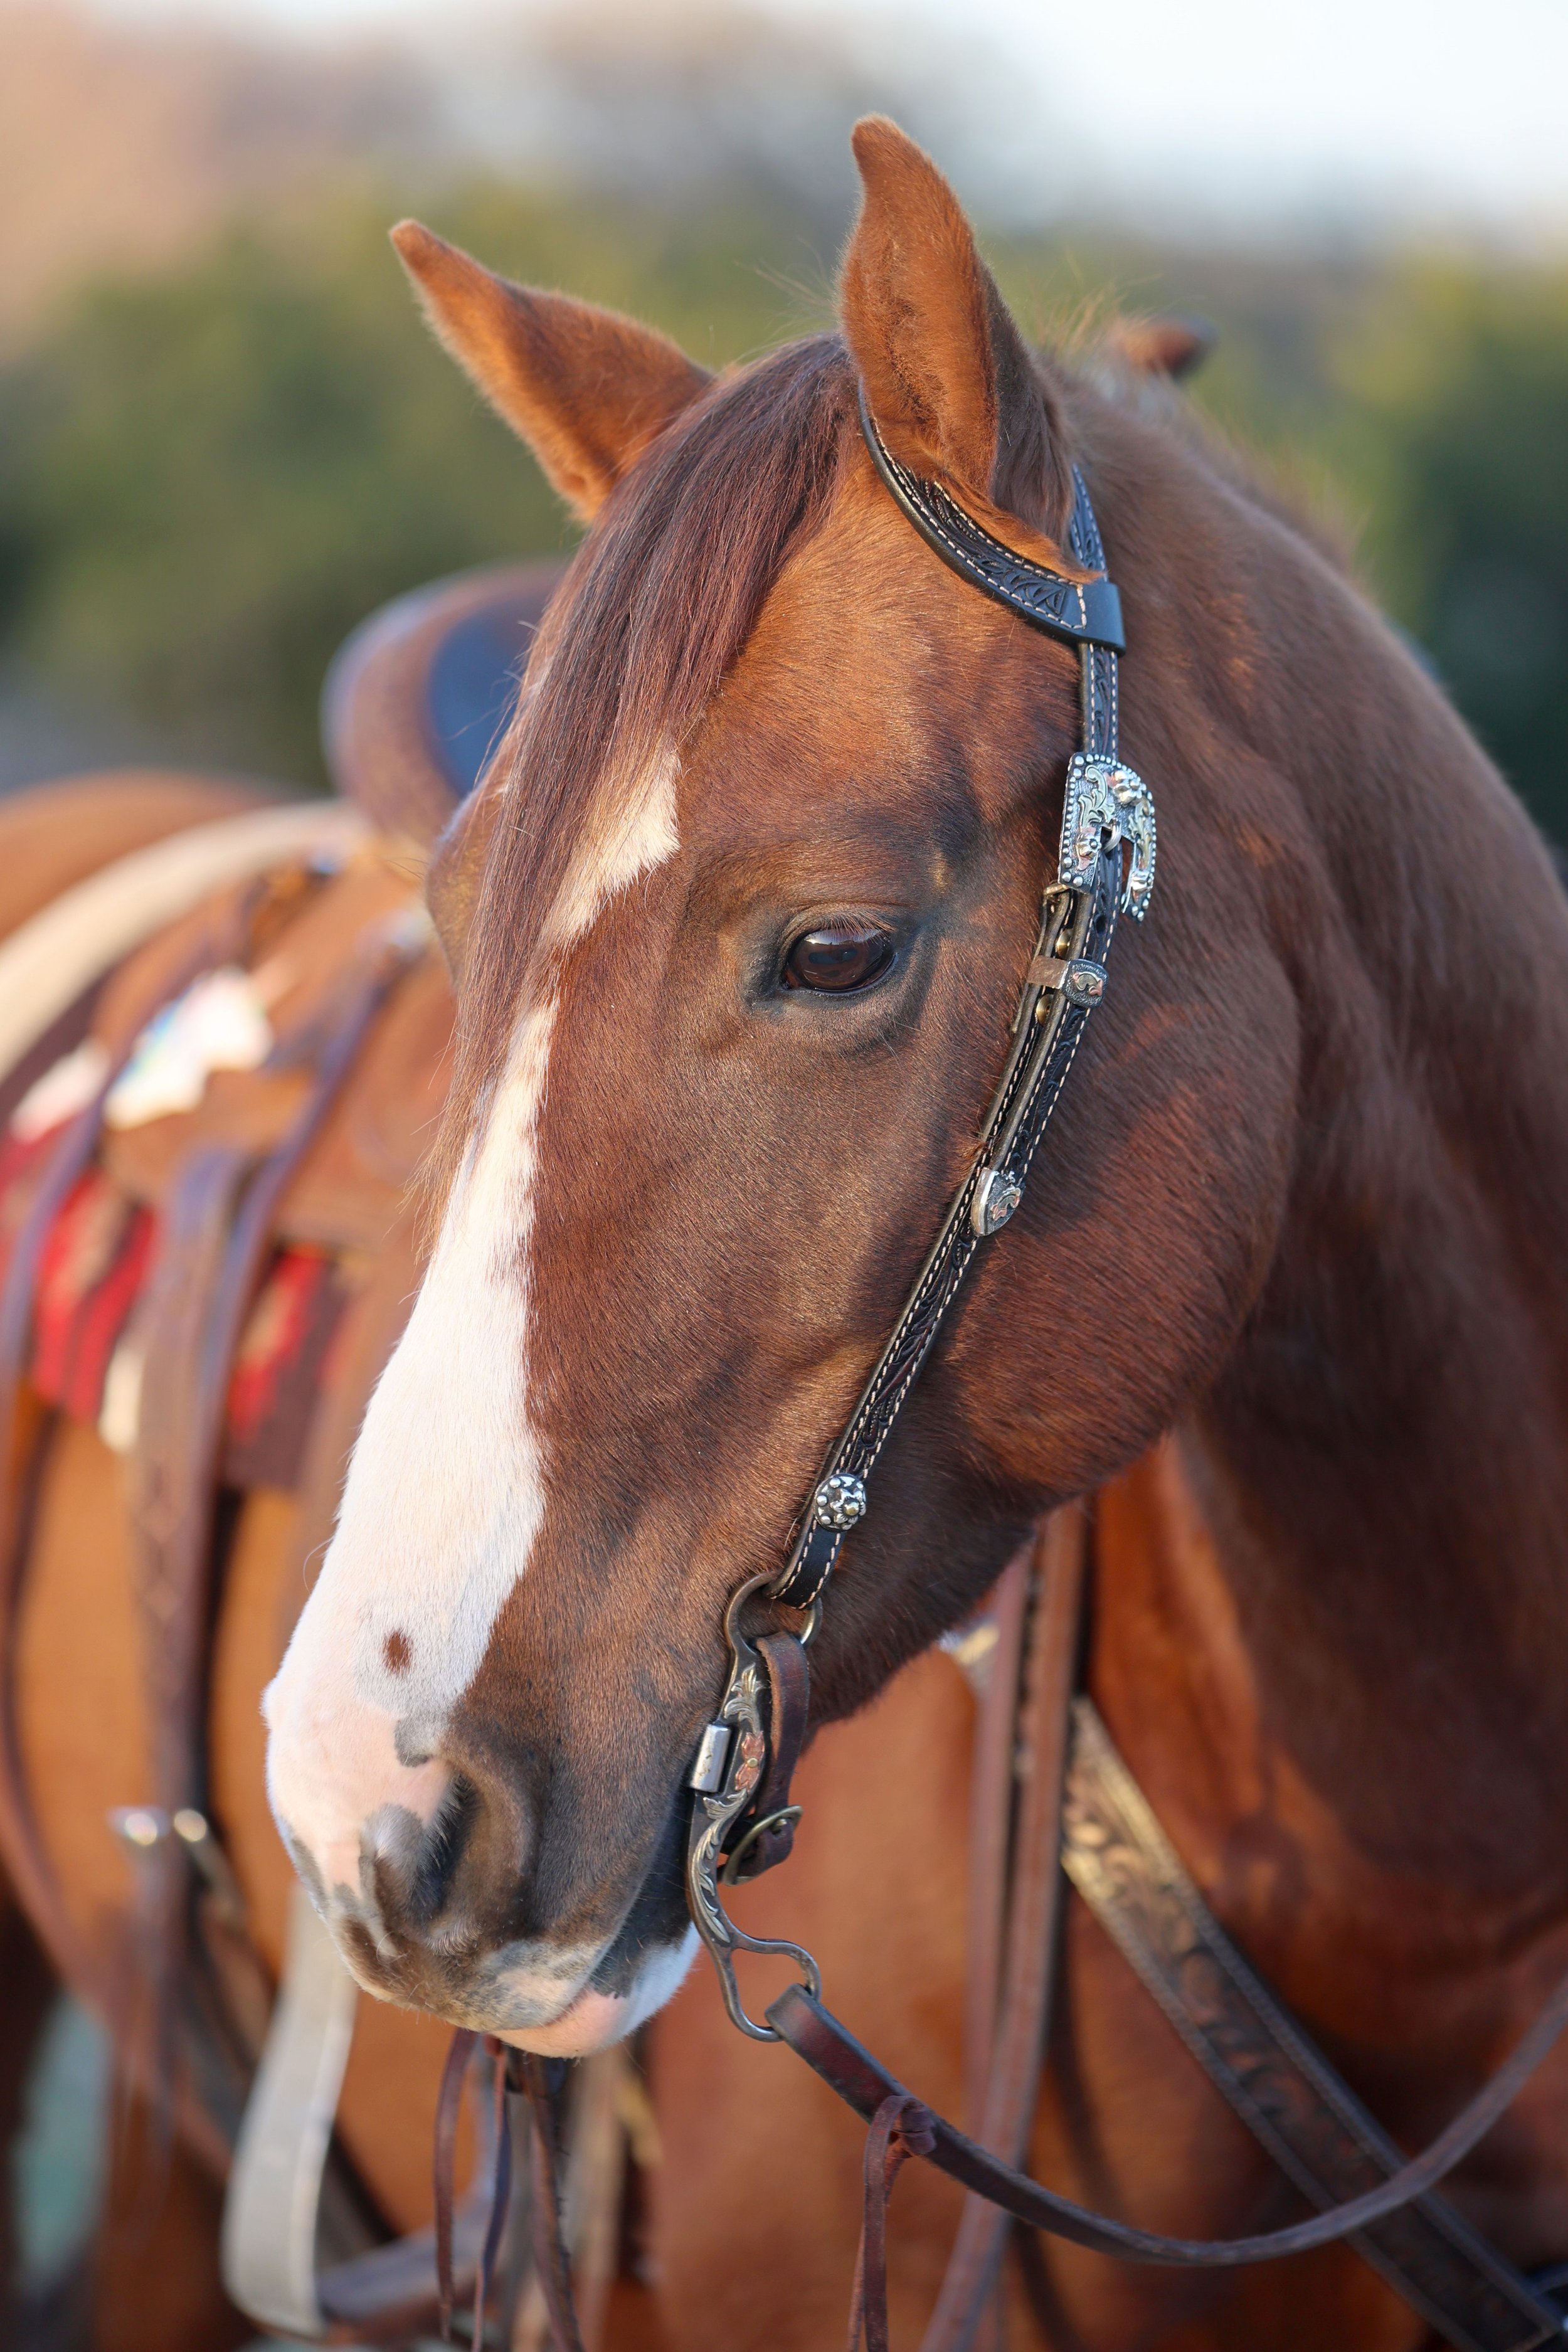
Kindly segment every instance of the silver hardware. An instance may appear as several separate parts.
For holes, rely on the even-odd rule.
[[[742,1866],[752,1849],[764,1834],[775,1829],[795,1826],[802,1817],[803,1808],[799,1805],[790,1805],[763,1818],[751,1826],[730,1853],[721,1875],[722,1884],[732,1885],[745,1883]]]
[[[1152,794],[1133,771],[1116,761],[1079,751],[1069,761],[1065,789],[1060,855],[1060,881],[1080,890],[1091,887],[1100,850],[1125,842],[1132,853],[1121,900],[1122,910],[1141,922],[1152,898],[1156,859],[1156,821]]]
[[[146,1852],[162,1843],[170,1836],[173,1826],[166,1812],[152,1807],[117,1807],[110,1810],[107,1817],[111,1832],[132,1849]]]
[[[194,1807],[182,1807],[172,1815],[156,1807],[119,1807],[110,1809],[107,1816],[110,1831],[135,1853],[150,1855],[174,1839],[179,1843],[226,1918],[237,1925],[245,1916],[244,1899],[236,1875],[205,1814]]]
[[[235,1925],[242,1923],[245,1914],[244,1897],[229,1860],[205,1814],[194,1807],[176,1810],[170,1823],[174,1834],[184,1845],[192,1862],[223,1914]]]
[[[1041,958],[1030,966],[1029,980],[1046,994],[1059,993],[1071,1004],[1091,1006],[1102,1000],[1108,977],[1105,967],[1089,958]],[[1043,1018],[1047,1009],[1042,1001],[1036,1017]]]
[[[693,1800],[686,1864],[688,1902],[692,1921],[715,1964],[725,2005],[732,2022],[750,2038],[771,2042],[781,2038],[772,2027],[753,2021],[743,2007],[734,1970],[734,1956],[741,1951],[784,1957],[795,1960],[813,1998],[820,1998],[820,1973],[809,1952],[791,1942],[750,1937],[727,1916],[720,1893],[721,1864],[729,1832],[751,1802],[763,1777],[768,1751],[762,1704],[763,1672],[756,1652],[739,1629],[742,1605],[771,1581],[765,1572],[743,1584],[731,1600],[724,1622],[732,1664],[720,1713],[721,1723],[734,1728],[721,1788],[711,1793],[700,1791]]]
[[[731,1727],[721,1723],[710,1723],[704,1729],[692,1769],[687,1785],[697,1793],[714,1793],[722,1786],[725,1767],[731,1738]]]
[[[1004,1227],[1016,1210],[1023,1197],[1023,1184],[1002,1170],[987,1169],[982,1174],[976,1188],[971,1210],[971,1228],[978,1239],[989,1238]]]
[[[851,1473],[833,1473],[820,1484],[814,1496],[814,1517],[816,1525],[842,1532],[850,1529],[865,1516],[868,1507],[867,1490],[863,1480]]]

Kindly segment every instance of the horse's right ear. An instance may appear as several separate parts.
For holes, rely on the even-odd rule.
[[[666,337],[623,316],[563,296],[519,287],[497,275],[411,219],[395,227],[391,237],[436,333],[498,412],[526,440],[555,490],[582,520],[590,521],[617,482],[651,442],[712,380]]]
[[[971,227],[951,187],[921,149],[885,117],[868,117],[856,125],[852,144],[863,184],[863,204],[844,257],[840,289],[842,325],[872,416],[891,455],[917,476],[943,483],[972,515],[994,520],[998,511],[1049,534],[1060,529],[1072,499],[1069,474],[1048,389],[977,249]]]

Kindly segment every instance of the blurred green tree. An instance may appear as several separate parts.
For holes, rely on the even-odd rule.
[[[315,706],[326,662],[351,627],[389,596],[463,565],[564,548],[571,533],[531,460],[490,416],[423,329],[384,235],[393,205],[364,190],[323,200],[285,226],[239,230],[194,266],[88,290],[0,380],[0,652],[65,694],[94,693],[137,714],[179,758],[321,782]],[[1568,271],[1517,267],[1271,260],[1012,238],[996,254],[1005,289],[1034,332],[1121,299],[1139,310],[1196,309],[1220,323],[1220,352],[1197,397],[1310,495],[1321,488],[1358,523],[1372,583],[1431,655],[1463,710],[1552,835],[1568,841]],[[830,268],[820,226],[751,195],[681,211],[497,185],[447,192],[425,216],[499,268],[648,317],[712,365],[760,350],[828,316]]]
[[[1342,350],[1338,374],[1344,396],[1336,455],[1342,480],[1364,516],[1363,538],[1369,573],[1394,612],[1428,650],[1457,703],[1551,837],[1568,845],[1568,270],[1479,265],[1410,266],[1392,277],[1362,329]]]
[[[91,289],[0,382],[0,639],[9,656],[63,693],[95,693],[146,719],[182,758],[321,782],[315,706],[326,661],[350,628],[387,597],[455,568],[565,547],[572,533],[531,460],[488,413],[425,331],[384,235],[389,208],[363,198],[341,202],[285,235],[237,230],[194,268]],[[431,223],[511,274],[634,309],[677,334],[696,355],[719,362],[773,341],[798,322],[802,300],[756,263],[770,249],[780,268],[816,267],[785,224],[722,214],[688,222],[480,188],[431,205]]]

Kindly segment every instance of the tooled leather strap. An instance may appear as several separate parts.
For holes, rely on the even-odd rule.
[[[1117,591],[1106,579],[1072,582],[1005,548],[957,508],[940,486],[911,476],[889,453],[862,398],[861,421],[873,460],[897,502],[930,545],[952,569],[1038,627],[1079,645],[1080,658],[1081,746],[1067,771],[1058,880],[1046,893],[1039,933],[1014,1022],[1012,1048],[983,1124],[981,1148],[942,1225],[839,1439],[824,1465],[806,1516],[773,1589],[786,1604],[809,1607],[821,1595],[848,1532],[867,1509],[867,1484],[979,1250],[1014,1214],[1093,1010],[1105,991],[1105,964],[1121,904],[1141,919],[1153,879],[1153,804],[1137,778],[1117,765],[1120,719],[1116,654],[1124,642]],[[1103,574],[1105,557],[1086,483],[1076,466],[1069,545],[1082,569]],[[1131,845],[1131,867],[1124,889],[1122,840]]]
[[[1294,2021],[1282,2011],[1206,1906],[1088,1698],[1074,1703],[1073,1746],[1064,1817],[1063,1861],[1068,1874],[1215,2084],[1289,2180],[1320,2209],[1357,2194],[1399,2172],[1403,2155]],[[1521,2352],[1563,2335],[1562,2315],[1438,2194],[1429,2193],[1351,2238],[1358,2252],[1458,2352]]]
[[[1115,925],[1122,881],[1121,845],[1100,854],[1089,891],[1049,894],[1039,945],[1017,1009],[1012,1050],[983,1125],[983,1145],[944,1218],[889,1339],[824,1469],[814,1496],[813,1516],[800,1534],[776,1587],[778,1599],[803,1607],[818,1598],[837,1559],[846,1535],[865,1511],[864,1489],[984,1242],[997,1226],[975,1232],[975,1207],[984,1182],[1014,1210],[1076,1057],[1097,995],[1075,995],[1056,984],[1056,970],[1089,964],[1101,972]]]

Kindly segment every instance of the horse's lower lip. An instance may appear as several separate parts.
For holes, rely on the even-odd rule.
[[[500,2032],[498,2040],[540,2055],[566,2057],[584,2055],[614,2039],[618,2020],[624,2014],[626,2004],[621,1998],[595,1991],[591,1985],[584,1985],[558,2015],[545,2024]]]

